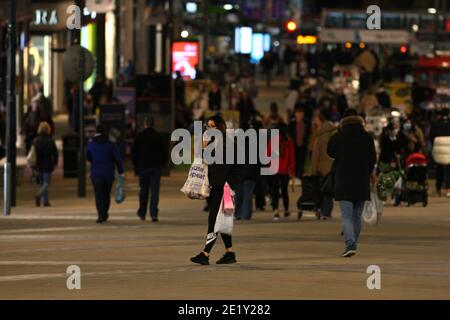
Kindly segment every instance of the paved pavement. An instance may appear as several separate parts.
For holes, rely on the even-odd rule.
[[[253,221],[236,221],[234,244],[239,264],[226,266],[200,266],[191,264],[189,258],[200,251],[204,243],[207,215],[202,210],[203,202],[185,199],[179,191],[185,176],[184,172],[174,172],[171,177],[163,179],[161,200],[160,223],[142,222],[136,218],[137,186],[135,177],[127,176],[127,199],[122,205],[112,204],[110,223],[100,225],[94,224],[95,216],[91,187],[87,199],[77,199],[74,181],[57,178],[51,190],[52,208],[35,208],[33,202],[34,186],[24,183],[19,190],[21,205],[14,210],[12,216],[0,218],[0,298],[23,299],[282,299],[450,299],[450,199],[432,197],[429,207],[386,207],[381,226],[363,228],[359,253],[350,259],[339,257],[343,247],[337,208],[331,221],[315,221],[313,215],[306,215],[301,222],[294,220],[272,222],[270,212],[255,212]],[[67,266],[76,264],[81,268],[81,290],[67,290]],[[369,290],[365,284],[369,275],[366,271],[369,265],[378,265],[381,269],[381,290]],[[223,254],[223,245],[219,239],[211,258],[212,263]],[[290,198],[295,200],[299,192],[298,187]],[[294,200],[290,206],[294,212]]]

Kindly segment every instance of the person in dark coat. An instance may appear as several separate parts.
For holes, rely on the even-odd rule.
[[[36,166],[35,168],[39,176],[40,188],[36,197],[36,206],[40,207],[42,203],[46,207],[50,207],[48,192],[52,173],[58,162],[58,151],[54,140],[51,136],[51,130],[50,125],[46,122],[40,122],[38,130],[38,136],[34,139],[33,144],[36,154]]]
[[[132,155],[134,170],[139,177],[140,192],[139,195],[139,208],[137,214],[141,220],[145,220],[149,197],[149,189],[151,192],[151,198],[149,210],[153,222],[158,222],[158,208],[160,188],[161,170],[167,163],[168,159],[168,152],[167,143],[159,133],[152,127],[152,119],[146,118],[144,122],[145,129],[137,135],[133,145]]]
[[[376,94],[376,97],[378,101],[379,106],[380,105],[385,109],[391,109],[392,105],[391,103],[391,99],[384,86],[385,85],[381,85],[378,90]]]
[[[289,135],[294,142],[295,152],[296,176],[299,180],[303,175],[308,152],[308,145],[309,139],[311,132],[311,126],[305,118],[305,112],[303,108],[299,108],[295,110],[294,115],[295,118],[289,123],[288,130]]]
[[[236,108],[240,113],[240,128],[244,130],[246,130],[250,127],[250,123],[252,119],[254,119],[257,115],[261,114],[256,110],[253,102],[246,91],[242,91],[240,94],[240,98],[238,103],[237,104]]]
[[[115,167],[116,167],[120,175],[124,175],[124,172],[122,160],[118,147],[112,142],[108,138],[106,134],[105,129],[102,125],[98,125],[96,129],[96,133],[87,147],[87,159],[91,164],[91,178],[95,195],[95,199],[98,216],[97,223],[107,222],[109,217],[108,213],[110,205],[111,192],[115,174]]]
[[[397,167],[397,163],[401,156],[403,147],[401,142],[398,137],[398,129],[394,123],[389,123],[385,129],[384,129],[380,139],[380,151],[379,162]]]
[[[213,232],[220,205],[222,201],[224,185],[227,181],[233,191],[241,183],[241,179],[243,172],[241,165],[233,164],[225,164],[214,163],[208,165],[208,177],[210,186],[208,228],[206,244],[202,252],[191,258],[192,262],[203,265],[208,265],[210,252],[214,245],[217,239],[217,234]],[[223,257],[215,263],[220,264],[227,264],[236,263],[236,258],[235,254],[232,250],[232,236],[227,234],[221,234],[225,247],[226,251]],[[226,140],[226,124],[222,117],[216,115],[209,118],[207,122],[208,130],[212,129],[216,129],[220,131],[224,137],[223,146],[224,147],[223,158],[225,163],[226,155],[225,148],[227,144]],[[208,143],[214,143],[213,139]]]
[[[347,109],[341,122],[338,131],[330,140],[328,144],[327,153],[334,161],[333,165],[334,179],[334,191],[335,199],[340,202],[342,222],[344,231],[345,249],[342,257],[349,257],[356,254],[358,240],[361,228],[361,217],[365,201],[370,200],[370,189],[371,179],[376,161],[376,153],[373,138],[368,134],[364,128],[364,120],[358,116],[355,109]]]
[[[221,95],[221,91],[217,84],[214,81],[211,85],[211,89],[208,94],[208,104],[209,110],[216,111],[222,110],[221,109],[221,99],[222,99]]]

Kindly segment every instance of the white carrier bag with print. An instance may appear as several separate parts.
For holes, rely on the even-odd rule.
[[[193,199],[198,199],[202,200],[209,197],[210,192],[209,188],[208,171],[208,166],[203,163],[201,159],[195,159],[189,171],[187,179],[181,190],[188,198]]]

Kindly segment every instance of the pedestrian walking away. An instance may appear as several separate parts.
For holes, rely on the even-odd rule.
[[[107,222],[109,216],[108,212],[109,212],[112,187],[115,175],[115,167],[120,175],[124,175],[122,159],[117,146],[109,140],[106,134],[105,129],[101,124],[96,127],[96,133],[87,147],[87,159],[91,164],[91,175],[90,175],[95,195],[95,202],[98,215],[97,223]]]
[[[163,167],[167,164],[168,158],[168,151],[167,144],[162,137],[153,127],[153,119],[147,118],[144,121],[144,130],[137,135],[133,144],[132,155],[134,170],[139,179],[140,192],[139,193],[139,207],[137,214],[141,220],[145,220],[149,199],[149,190],[151,196],[149,209],[151,218],[153,222],[158,222],[158,209],[160,188],[161,172]]]
[[[58,151],[54,140],[51,136],[51,130],[50,125],[46,122],[41,122],[37,130],[38,135],[33,142],[33,147],[35,148],[36,158],[36,168],[39,178],[40,188],[35,200],[38,207],[42,204],[46,207],[50,206],[48,191],[52,174],[58,163]]]
[[[340,202],[341,215],[345,244],[345,250],[342,257],[350,257],[356,254],[357,244],[361,229],[361,217],[365,201],[370,200],[370,189],[371,179],[376,161],[376,153],[373,139],[364,128],[364,120],[358,116],[355,109],[347,109],[336,134],[332,136],[328,144],[327,152],[330,157],[334,159],[334,189],[335,199]]]

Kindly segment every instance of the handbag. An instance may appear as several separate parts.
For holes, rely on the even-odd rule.
[[[26,159],[28,164],[31,168],[34,168],[36,166],[37,162],[37,156],[36,151],[34,145],[32,145],[30,150],[28,154]]]

